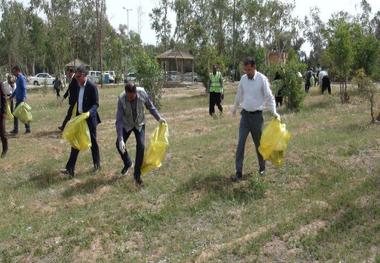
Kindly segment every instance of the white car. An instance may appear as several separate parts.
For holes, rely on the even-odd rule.
[[[130,73],[126,74],[125,79],[124,81],[126,82],[130,81],[134,81],[132,82],[136,81],[136,73],[132,72],[128,72]]]
[[[33,84],[34,85],[53,85],[53,81],[56,79],[47,73],[39,73],[29,78],[29,82]]]
[[[107,74],[108,72],[109,76],[110,83],[115,83],[115,79],[116,75],[115,71],[104,71],[105,74]]]

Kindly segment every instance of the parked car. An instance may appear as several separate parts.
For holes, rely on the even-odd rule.
[[[115,83],[116,74],[115,71],[104,71],[104,74],[109,74],[109,82],[111,83]]]
[[[200,77],[197,73],[194,72],[194,76],[192,72],[187,72],[183,74],[183,80],[189,82],[197,82],[202,81],[201,75]]]
[[[136,81],[136,73],[132,72],[130,72],[126,74],[124,80],[125,82],[132,81],[134,81],[132,82]]]
[[[29,78],[29,82],[33,84],[34,85],[53,85],[53,81],[56,79],[47,73],[39,73]]]
[[[166,74],[166,81],[180,81],[181,79],[180,73],[176,71],[167,71]]]
[[[87,75],[88,79],[89,79],[94,83],[99,83],[100,81],[101,72],[99,71],[90,70],[88,73],[88,77]]]

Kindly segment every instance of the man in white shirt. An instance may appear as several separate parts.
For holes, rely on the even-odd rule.
[[[242,177],[245,145],[248,134],[251,133],[256,149],[259,165],[259,174],[264,176],[265,168],[265,161],[258,150],[260,145],[261,134],[264,121],[262,112],[267,105],[274,117],[279,118],[280,117],[276,110],[275,100],[272,94],[268,80],[266,76],[256,70],[256,62],[250,57],[244,60],[244,69],[246,73],[241,79],[238,88],[232,113],[235,115],[238,108],[242,107],[239,131],[239,138],[236,155],[236,175],[231,178],[234,182],[242,180]]]

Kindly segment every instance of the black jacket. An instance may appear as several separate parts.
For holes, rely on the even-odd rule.
[[[3,86],[1,85],[3,85],[0,81],[0,114],[5,114],[6,112],[6,96],[3,92]]]
[[[64,99],[67,99],[65,98],[69,97],[69,104],[74,107],[76,98],[75,97],[79,86],[77,81],[75,77],[73,77],[72,80],[71,80],[67,90],[64,95]]]
[[[90,112],[89,123],[95,127],[101,122],[99,115],[97,111],[97,110],[99,106],[99,101],[98,90],[95,84],[94,85],[91,81],[87,80],[85,87],[83,99],[83,112]],[[74,99],[74,104],[77,103],[76,108],[77,106],[77,115],[79,115],[78,110],[78,106],[79,90],[80,88],[78,83],[78,87],[76,90],[75,96],[73,96],[75,100]]]

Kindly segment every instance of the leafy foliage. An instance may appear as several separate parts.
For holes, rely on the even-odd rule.
[[[164,73],[158,63],[153,59],[141,48],[137,50],[136,49],[136,53],[133,59],[133,64],[136,71],[136,77],[138,82],[140,86],[144,87],[150,96],[153,102],[157,108],[160,108],[160,102],[164,80]]]

